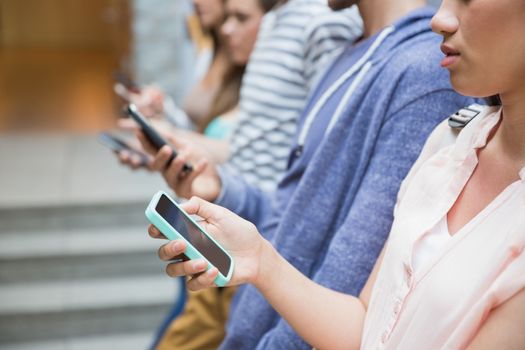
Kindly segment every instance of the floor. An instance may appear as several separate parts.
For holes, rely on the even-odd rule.
[[[0,204],[0,208],[6,208],[34,206],[48,206],[70,204],[109,203],[114,202],[144,200],[146,206],[148,200],[157,190],[166,188],[159,174],[153,174],[143,170],[133,171],[121,165],[114,154],[96,140],[96,132],[79,134],[22,134],[0,136]]]

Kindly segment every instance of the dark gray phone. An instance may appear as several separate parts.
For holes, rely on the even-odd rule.
[[[134,104],[130,104],[127,109],[127,112],[131,118],[133,118],[139,125],[145,136],[148,140],[152,146],[154,146],[158,150],[164,146],[168,144],[161,135],[157,132],[146,118],[139,112],[137,108]],[[177,152],[175,148],[170,145],[172,149],[172,156],[168,162],[168,166],[177,155]],[[192,171],[193,169],[191,165],[186,163],[183,168],[183,172],[188,173]]]
[[[98,141],[115,152],[118,153],[125,150],[140,157],[140,166],[147,166],[149,160],[149,156],[142,152],[134,148],[125,141],[117,136],[106,132],[101,132],[98,136]]]

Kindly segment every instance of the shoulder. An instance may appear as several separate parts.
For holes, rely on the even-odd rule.
[[[330,10],[316,13],[310,20],[305,28],[305,36],[309,42],[315,43],[317,41],[324,39],[346,40],[344,41],[354,40],[362,34],[363,23],[356,7],[355,6],[346,10],[337,12]]]
[[[277,25],[284,24],[292,22],[302,26],[305,28],[314,16],[324,15],[330,11],[325,1],[317,0],[291,0],[286,3],[272,12],[274,12]]]
[[[461,108],[440,123],[431,133],[426,142],[420,155],[421,159],[425,160],[431,157],[435,154],[444,149],[455,144],[460,133],[464,136],[474,133],[479,129],[482,124],[482,121],[496,112],[494,107],[482,106],[477,103]],[[465,110],[472,111],[476,111],[476,114],[467,122],[460,127],[457,126],[454,121],[458,115],[463,115]]]
[[[393,50],[383,57],[382,65],[384,66],[383,73],[390,76],[395,77],[402,83],[413,85],[414,83],[420,88],[426,90],[425,86],[434,88],[450,88],[450,85],[447,71],[441,67],[439,63],[443,56],[439,48],[441,40],[440,37],[430,32],[426,32],[402,42]]]
[[[389,105],[390,114],[394,114],[412,104],[418,104],[427,111],[432,111],[439,117],[443,119],[460,108],[475,102],[470,98],[459,94],[452,88],[448,72],[438,64],[443,56],[439,49],[441,39],[431,32],[427,32],[403,42],[395,48],[392,52],[385,56],[376,84],[391,87],[393,91]]]
[[[275,11],[276,20],[275,24],[279,26],[290,26],[303,29],[304,38],[315,37],[320,33],[324,33],[332,31],[347,39],[356,36],[361,33],[362,27],[362,22],[356,7],[351,8],[343,11],[332,11],[327,5],[326,0],[292,0]]]

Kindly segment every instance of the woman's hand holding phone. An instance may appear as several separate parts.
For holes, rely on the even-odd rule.
[[[160,172],[168,185],[179,197],[188,198],[195,196],[203,198],[209,201],[213,201],[218,198],[221,190],[221,182],[215,164],[208,162],[205,155],[189,144],[176,139],[168,135],[163,135],[169,142],[175,146],[178,151],[177,156],[172,160],[173,150],[167,145],[158,150],[151,144],[142,132],[137,131],[136,135],[146,151],[153,156],[153,160],[149,165],[150,170],[156,171]],[[193,170],[189,173],[183,171],[184,165],[189,163],[193,165]]]
[[[141,169],[150,169],[153,158],[147,155],[143,157],[133,152],[127,150],[123,150],[119,152],[118,151],[117,156],[121,164],[125,165],[134,170]]]
[[[101,132],[98,137],[99,141],[106,146],[115,152],[121,163],[127,165],[133,169],[143,168],[148,166],[152,159],[152,158],[142,150],[138,142],[131,143],[128,141],[114,134],[107,132]]]
[[[245,283],[259,284],[264,279],[269,279],[261,272],[265,271],[262,264],[264,260],[264,266],[271,266],[271,257],[276,255],[273,247],[259,233],[254,225],[222,207],[218,206],[196,197],[192,197],[189,201],[180,206],[189,214],[200,216],[203,220],[198,223],[230,253],[235,261],[235,266],[232,277],[228,285],[235,285]],[[215,267],[206,272],[207,265],[204,260],[190,260],[169,263],[166,269],[167,274],[172,277],[183,276],[188,276],[192,277],[187,283],[189,289],[194,291],[214,286],[214,281],[217,276],[218,271]],[[181,256],[186,250],[186,243],[181,240],[174,240],[162,246],[158,253],[160,259],[167,262]],[[148,229],[149,235],[154,238],[165,238],[155,226],[150,225]]]

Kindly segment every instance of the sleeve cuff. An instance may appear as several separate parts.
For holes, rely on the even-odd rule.
[[[227,171],[224,166],[218,166],[218,173],[221,183],[221,191],[214,203],[227,208],[235,212],[238,205],[239,205],[240,199],[239,193],[243,193],[243,180]]]

